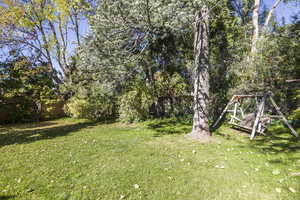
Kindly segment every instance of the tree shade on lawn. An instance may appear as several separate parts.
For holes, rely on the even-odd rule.
[[[300,152],[299,140],[295,140],[285,128],[275,125],[271,128],[268,137],[259,137],[250,142],[247,136],[241,135],[225,127],[221,127],[215,134],[213,143],[207,144],[185,139],[184,134],[190,131],[191,124],[189,120],[179,119],[170,119],[149,121],[145,123],[126,125],[118,123],[97,124],[86,121],[67,119],[22,125],[0,126],[0,189],[0,199],[25,200],[38,200],[89,199],[112,200],[119,199],[134,200],[141,199],[150,200],[207,199],[226,200],[238,199],[243,200],[278,200],[283,199],[298,200],[300,188],[299,182]]]

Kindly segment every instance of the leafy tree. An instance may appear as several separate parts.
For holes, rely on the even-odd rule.
[[[239,92],[254,92],[272,90],[276,94],[276,98],[282,98],[290,99],[290,92],[283,92],[282,81],[293,74],[297,68],[295,62],[286,62],[282,59],[289,56],[298,57],[291,52],[299,52],[291,47],[298,42],[296,38],[291,36],[291,31],[286,26],[282,29],[272,22],[274,11],[280,0],[274,1],[274,5],[270,10],[264,9],[260,1],[249,0],[229,1],[166,1],[150,0],[144,1],[136,0],[106,1],[100,2],[93,15],[89,17],[92,32],[81,45],[72,63],[72,72],[62,88],[68,96],[75,97],[81,93],[79,88],[83,87],[87,91],[94,87],[107,88],[111,92],[110,96],[118,101],[118,112],[122,120],[131,121],[182,113],[191,113],[191,96],[193,90],[195,104],[194,129],[195,137],[209,136],[208,121],[215,119],[227,102],[228,94]],[[88,95],[82,105],[89,105],[94,101],[88,101]],[[255,60],[251,55],[255,48]],[[185,109],[179,111],[180,107]],[[208,23],[208,14],[210,19]]]
[[[0,68],[0,76],[1,96],[0,101],[1,107],[7,115],[5,120],[6,124],[8,122],[20,122],[25,121],[40,120],[42,117],[42,112],[46,107],[51,110],[51,105],[55,104],[59,101],[59,97],[55,88],[55,84],[49,75],[51,73],[47,67],[47,65],[37,65],[33,64],[25,57],[17,57],[12,60],[8,62],[1,63]]]
[[[76,39],[77,45],[81,46],[81,36],[80,25],[85,16],[82,8],[89,8],[90,5],[88,1],[82,0],[19,0],[15,1],[11,0],[5,0],[1,6],[4,15],[1,17],[6,19],[1,23],[2,30],[0,39],[0,43],[3,49],[8,49],[16,51],[21,51],[24,56],[30,54],[33,60],[50,63],[49,64],[51,70],[56,71],[54,67],[55,63],[58,63],[59,68],[64,74],[68,73],[70,69],[68,59],[73,41],[70,40],[70,35],[74,34]],[[56,82],[60,82],[61,77],[55,77]]]
[[[79,77],[83,77],[82,81],[88,83],[97,82],[108,86],[117,93],[127,92],[127,83],[137,78],[145,81],[149,87],[153,89],[152,95],[155,101],[151,109],[153,114],[157,116],[162,115],[161,108],[168,102],[163,102],[158,90],[155,75],[158,72],[162,72],[169,73],[171,77],[175,72],[188,79],[189,75],[189,69],[184,65],[191,63],[192,57],[192,30],[190,25],[193,15],[190,11],[192,4],[191,2],[157,1],[134,1],[120,1],[116,2],[108,1],[103,1],[98,7],[97,11],[90,19],[93,35],[88,38],[85,42],[84,47],[79,49],[78,58],[76,64],[76,74],[70,82],[74,82]],[[140,8],[135,10],[130,9],[133,6]],[[179,14],[174,16],[173,10]]]
[[[77,81],[88,85],[97,82],[97,84],[109,86],[117,94],[132,94],[130,95],[121,96],[125,99],[141,93],[131,91],[137,91],[129,88],[127,83],[136,80],[143,80],[146,84],[147,88],[151,88],[151,98],[153,98],[153,105],[147,108],[152,115],[157,116],[162,116],[177,112],[175,108],[177,103],[181,101],[185,103],[185,111],[178,111],[178,113],[185,113],[190,112],[191,98],[191,92],[193,80],[192,75],[194,58],[193,47],[193,38],[194,36],[192,24],[194,20],[194,14],[203,2],[189,1],[180,2],[168,1],[135,1],[102,1],[94,15],[90,18],[90,22],[93,33],[85,42],[82,48],[78,50],[78,56],[76,60],[74,76],[68,85],[71,89]],[[215,20],[212,21],[212,28],[211,35],[215,40],[211,43],[220,48],[211,48],[213,63],[220,63],[219,60],[228,60],[212,68],[210,72],[214,77],[226,77],[228,71],[226,67],[232,62],[226,49],[233,49],[234,46],[238,46],[233,32],[237,30],[234,26],[235,17],[231,15],[229,9],[225,9],[225,13],[221,8],[223,20],[228,20],[228,24]],[[175,74],[182,79],[181,83],[185,86],[185,94],[180,95],[175,92],[171,81]],[[212,7],[219,9],[223,6],[227,7],[225,0],[222,4],[212,5]],[[217,30],[222,28],[224,37],[218,36]],[[222,98],[227,95],[227,90],[224,89]],[[228,79],[222,79],[219,85],[226,85],[222,83]],[[135,10],[129,8],[134,6],[140,8]],[[128,106],[130,100],[126,100]],[[231,34],[226,34],[227,30]],[[223,73],[220,76],[218,72]]]

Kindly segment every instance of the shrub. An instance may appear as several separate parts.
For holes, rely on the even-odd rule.
[[[126,122],[131,122],[144,120],[150,117],[150,108],[152,104],[153,106],[154,101],[153,94],[152,96],[151,91],[147,85],[143,82],[139,80],[135,80],[132,84],[131,90],[123,94],[119,99],[119,117],[121,121]]]
[[[57,88],[52,76],[53,74],[49,73],[48,66],[45,64],[38,65],[34,63],[31,63],[30,59],[25,57],[18,57],[3,63],[0,63],[0,123],[15,123],[37,121],[44,119],[43,116],[46,106],[48,108],[46,117],[54,117],[56,116],[50,115],[50,110],[60,101]]]
[[[184,78],[178,73],[174,73],[171,75],[167,73],[161,72],[156,72],[154,78],[155,76],[155,87],[157,91],[157,96],[158,94],[159,98],[163,100],[161,103],[164,104],[164,113],[168,115],[175,115],[175,116],[188,114],[192,111],[193,98],[190,93],[189,91],[189,87]]]
[[[112,119],[115,115],[116,106],[115,101],[113,96],[109,90],[104,87],[100,85],[91,85],[91,88],[79,88],[75,95],[69,99],[64,108],[65,112],[70,116],[74,118],[82,118],[94,120],[105,120]]]
[[[300,104],[299,107],[293,111],[291,118],[292,116],[292,119],[297,120],[299,120],[300,118]],[[300,90],[297,91],[298,96],[297,94],[296,99],[298,99],[299,103],[300,101]]]

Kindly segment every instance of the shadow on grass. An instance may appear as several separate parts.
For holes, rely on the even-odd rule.
[[[289,129],[281,125],[281,126],[275,125],[277,126],[271,126],[267,132],[267,136],[260,136],[254,139],[256,140],[249,142],[252,148],[257,148],[261,149],[265,153],[269,153],[275,156],[269,156],[268,162],[276,166],[287,166],[292,168],[296,166],[295,164],[300,161],[300,138],[292,136]],[[298,183],[300,181],[300,177],[298,176],[290,176],[290,178],[297,179]],[[300,195],[298,193],[298,199],[300,199]],[[299,167],[297,167],[298,172]]]
[[[160,137],[166,135],[178,134],[182,134],[190,132],[191,130],[192,125],[190,120],[183,118],[169,118],[165,119],[162,119],[150,121],[151,122],[147,123],[147,128],[148,128],[155,131],[154,137]]]
[[[213,133],[215,134],[224,137],[225,139],[234,140],[237,142],[241,142],[241,137],[237,136],[239,135],[248,140],[250,142],[247,144],[244,143],[239,146],[245,148],[249,147],[263,150],[263,152],[275,154],[278,153],[287,153],[300,152],[300,137],[295,137],[291,134],[289,129],[280,124],[274,124],[269,127],[266,135],[256,136],[251,142],[249,138],[250,134],[251,133],[242,131],[238,129],[233,128],[229,126],[224,129],[218,130]]]
[[[262,136],[255,138],[255,139],[251,144],[251,145],[260,146],[263,151],[268,152],[275,153],[279,153],[286,152],[284,153],[300,152],[300,137],[295,137],[290,134],[290,130],[286,127],[277,125],[272,125],[269,129],[266,136]]]
[[[0,195],[0,200],[4,200],[15,199],[16,196],[8,195],[3,195],[5,196]]]
[[[16,126],[18,127],[22,126],[22,128],[17,129],[13,129],[11,125],[7,128],[2,128],[1,132],[0,133],[0,148],[7,145],[18,144],[28,143],[40,140],[56,138],[55,137],[65,136],[73,132],[78,130],[96,125],[96,123],[94,122],[88,122],[73,124],[64,124],[60,125],[59,123],[43,122],[42,123],[38,123],[34,124],[34,127],[32,124],[28,124],[18,125]],[[26,130],[21,130],[24,129]]]
[[[258,136],[254,138],[255,139],[250,141],[249,134],[239,131],[237,131],[229,127],[222,127],[222,129],[216,131],[214,134],[218,135],[231,142],[233,141],[235,148],[239,149],[243,153],[247,153],[246,155],[251,152],[255,152],[256,155],[260,154],[260,156],[264,157],[266,163],[271,164],[273,168],[282,167],[296,168],[297,172],[300,169],[297,163],[300,163],[300,138],[297,138],[291,135],[288,129],[281,125],[271,125],[268,129],[266,136]],[[300,176],[293,176],[294,179],[297,179],[297,181],[300,181]]]
[[[48,126],[50,126],[58,124],[57,122],[53,121],[46,121],[42,122],[36,122],[24,123],[16,124],[4,125],[0,126],[0,131],[2,126],[2,129],[10,129],[17,128],[19,129],[24,128],[28,129],[33,128],[31,129],[36,128],[40,128]]]

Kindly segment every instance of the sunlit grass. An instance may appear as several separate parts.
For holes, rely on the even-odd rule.
[[[222,127],[215,132],[214,142],[207,144],[189,140],[184,135],[190,131],[190,121],[172,119],[160,120],[155,120],[143,123],[127,125],[119,123],[98,124],[86,121],[64,119],[60,120],[22,125],[0,127],[0,199],[17,199],[44,200],[76,199],[80,200],[89,199],[117,200],[121,199],[178,200],[253,200],[300,199],[300,143],[289,135],[286,130],[276,125],[269,130],[273,134],[267,137],[259,137],[254,141],[249,141],[247,136],[226,127]]]

